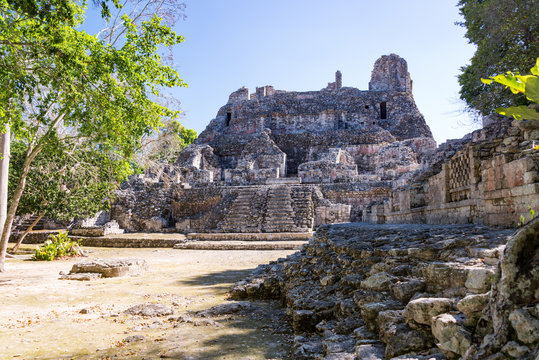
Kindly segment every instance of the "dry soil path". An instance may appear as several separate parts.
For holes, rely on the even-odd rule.
[[[67,281],[58,279],[60,271],[69,271],[73,263],[84,259],[47,262],[38,262],[9,259],[6,264],[7,272],[0,275],[0,359],[148,359],[173,358],[180,359],[286,359],[289,347],[289,334],[286,326],[282,326],[283,313],[276,304],[260,302],[246,315],[224,315],[208,318],[197,317],[194,312],[227,302],[226,292],[234,282],[249,274],[257,265],[288,255],[293,251],[213,251],[158,249],[126,249],[90,248],[90,258],[122,258],[126,257],[145,258],[149,265],[149,271],[142,276],[101,279],[90,281]],[[125,309],[141,303],[160,303],[174,308],[174,315],[150,318],[122,314]]]

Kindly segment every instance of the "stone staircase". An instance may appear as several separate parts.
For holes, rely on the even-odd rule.
[[[266,211],[264,217],[262,227],[263,232],[273,233],[274,232],[296,232],[307,231],[307,229],[301,229],[297,227],[294,221],[295,214],[292,205],[292,201],[290,187],[287,186],[271,187],[268,192]]]
[[[292,187],[287,184],[279,186],[247,187],[240,189],[236,198],[232,204],[224,219],[218,226],[219,232],[230,233],[275,233],[298,232],[311,232],[313,221],[313,204],[310,191],[295,189],[292,194]]]
[[[253,205],[256,203],[257,193],[256,188],[244,188],[239,190],[238,195],[234,202],[232,204],[229,211],[224,220],[220,223],[219,228],[224,232],[240,233],[249,232],[260,232],[260,225],[256,220],[256,215],[258,211],[255,210]]]
[[[16,226],[15,230],[21,233],[27,230],[31,225],[38,217],[38,215],[33,215],[23,220],[21,223]],[[43,217],[33,228],[32,230],[43,230],[44,228],[44,224],[45,220]]]

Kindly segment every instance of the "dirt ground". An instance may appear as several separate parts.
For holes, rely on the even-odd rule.
[[[149,359],[171,358],[179,359],[287,359],[290,343],[290,330],[285,321],[284,311],[273,302],[256,302],[254,310],[245,315],[225,315],[209,318],[197,317],[194,312],[227,302],[226,292],[234,282],[246,276],[258,265],[288,255],[294,251],[204,251],[198,250],[89,248],[89,258],[143,258],[148,262],[149,270],[142,276],[101,279],[90,281],[59,280],[59,271],[69,272],[73,263],[86,260],[82,258],[49,262],[38,262],[19,259],[7,259],[6,273],[0,273],[0,359]],[[174,315],[148,318],[123,314],[128,307],[145,303],[160,303],[174,308]],[[183,315],[182,321],[176,319]]]

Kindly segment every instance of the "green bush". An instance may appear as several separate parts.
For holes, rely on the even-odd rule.
[[[35,253],[32,259],[35,260],[44,260],[49,261],[53,260],[58,257],[69,256],[79,256],[80,252],[79,241],[71,241],[68,236],[68,232],[62,232],[60,231],[57,236],[51,234],[48,240],[44,243],[43,247],[37,246],[35,250]]]

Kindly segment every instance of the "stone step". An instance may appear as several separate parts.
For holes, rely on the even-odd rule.
[[[81,246],[103,247],[124,248],[171,248],[176,244],[185,241],[186,237],[182,234],[140,233],[128,233],[130,234],[114,235],[108,235],[100,237],[70,236],[71,239],[80,241]]]
[[[191,233],[187,234],[187,240],[212,241],[306,241],[313,237],[313,232],[281,232],[273,233],[267,232],[263,233],[259,232],[254,232],[250,233],[245,232],[241,233]]]
[[[181,243],[174,246],[174,249],[193,250],[299,250],[301,246],[307,243],[306,241],[271,242],[245,241],[222,241],[218,242],[206,241],[188,241],[190,242]]]

